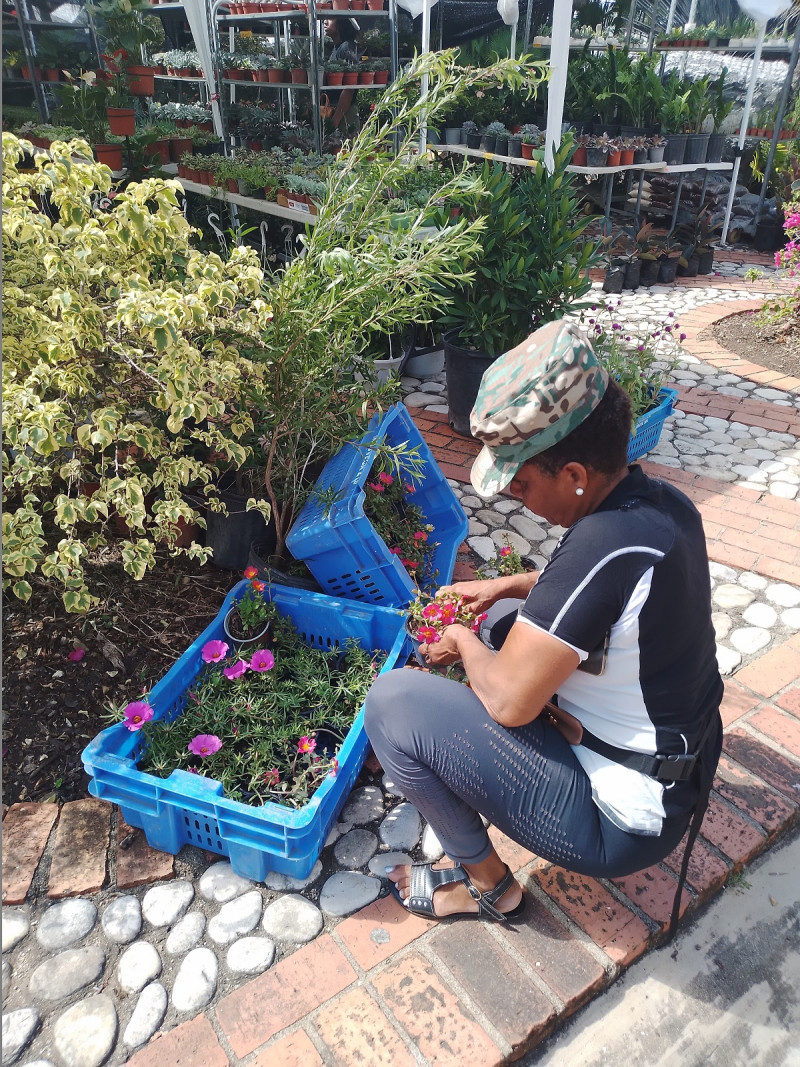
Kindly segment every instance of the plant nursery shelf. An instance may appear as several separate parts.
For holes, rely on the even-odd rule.
[[[185,192],[197,193],[206,197],[229,202],[254,211],[277,216],[301,223],[308,223],[314,225],[317,217],[308,212],[282,206],[275,202],[244,196],[237,193],[223,192],[209,186],[177,177],[177,165],[171,164],[162,168],[162,172],[166,173],[180,182]]]
[[[495,160],[528,167],[536,167],[541,163],[537,160],[528,160],[521,157],[514,157],[487,152],[481,149],[471,149],[463,145],[438,144],[428,143],[428,149],[437,152],[450,152],[474,158]]]
[[[156,80],[191,83],[202,83],[205,79],[201,76],[192,75],[190,76],[185,76],[162,74],[157,74],[153,75]]]

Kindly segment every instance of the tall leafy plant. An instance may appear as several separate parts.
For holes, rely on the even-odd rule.
[[[501,165],[484,164],[479,194],[465,200],[464,209],[467,217],[484,222],[480,237],[480,253],[473,266],[474,280],[444,295],[446,312],[438,319],[443,327],[457,330],[461,344],[497,355],[517,345],[534,327],[562,316],[569,308],[574,308],[591,287],[587,272],[599,259],[596,243],[584,235],[592,217],[580,214],[580,199],[574,177],[566,170],[571,154],[572,143],[566,139],[555,155],[553,172],[537,167],[515,180]]]

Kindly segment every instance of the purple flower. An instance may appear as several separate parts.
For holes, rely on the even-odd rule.
[[[274,665],[274,658],[271,652],[265,649],[254,653],[249,664],[251,670],[258,672],[263,672],[272,669]]]
[[[201,656],[203,661],[207,663],[218,662],[224,658],[228,651],[228,645],[223,641],[217,640],[213,640],[206,643],[201,650]]]
[[[195,736],[189,743],[187,747],[189,752],[198,756],[205,757],[213,754],[220,750],[222,746],[222,741],[215,735],[201,734]]]
[[[140,701],[136,701],[128,704],[123,710],[124,722],[127,729],[133,732],[141,729],[146,722],[150,721],[153,717],[153,710],[146,702]]]
[[[233,680],[239,677],[245,673],[249,666],[244,660],[240,660],[235,663],[223,669],[223,673],[228,680]]]
[[[77,648],[70,652],[67,658],[73,662],[79,662],[83,659],[85,654],[85,650],[81,648]]]
[[[681,342],[685,340],[687,335],[685,333],[681,333],[679,339]]]

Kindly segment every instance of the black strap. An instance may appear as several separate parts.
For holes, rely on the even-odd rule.
[[[664,944],[670,943],[676,932],[680,917],[680,902],[688,871],[691,854],[704,818],[708,805],[711,787],[711,776],[704,775],[703,786],[690,820],[688,834],[675,895],[668,929]]]
[[[698,756],[694,753],[675,755],[649,755],[635,752],[614,746],[598,738],[584,727],[580,744],[621,765],[662,781],[670,782],[687,780],[694,769]]]

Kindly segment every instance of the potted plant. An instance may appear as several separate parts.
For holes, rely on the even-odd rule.
[[[691,89],[681,92],[682,84],[673,70],[665,86],[665,96],[661,111],[661,121],[662,131],[666,137],[664,160],[667,165],[679,165],[683,163],[686,149],[686,136],[685,127],[689,114],[689,100]]]
[[[586,143],[586,166],[598,168],[607,166],[607,163],[609,151],[610,139],[606,133],[598,136],[592,135],[589,136]]]
[[[446,313],[438,319],[445,333],[445,366],[450,424],[461,434],[469,435],[469,416],[483,372],[495,358],[522,341],[535,327],[556,318],[589,290],[587,270],[596,260],[595,244],[583,238],[591,217],[579,215],[577,190],[574,177],[566,171],[572,144],[567,142],[556,151],[553,172],[528,167],[516,182],[501,165],[485,163],[480,176],[486,194],[460,198],[465,219],[483,219],[485,228],[480,237],[480,252],[475,263],[473,281],[453,288],[446,300]]]
[[[231,606],[223,620],[225,635],[237,646],[259,643],[263,648],[270,648],[272,644],[272,614],[269,603],[261,595],[265,589],[265,583],[259,580],[257,568],[249,566],[243,572],[244,578],[248,580],[248,584]]]
[[[531,160],[536,159],[540,160],[543,159],[543,150],[541,147],[543,143],[544,135],[537,125],[530,123],[526,123],[521,128],[520,133],[522,157]]]
[[[154,76],[157,72],[157,67],[143,62],[147,47],[163,42],[164,36],[163,28],[158,18],[147,15],[150,7],[148,0],[95,0],[90,6],[92,14],[98,17],[105,29],[112,53],[123,52],[128,60],[127,72],[131,91],[134,95],[152,96],[154,92]]]
[[[605,233],[600,237],[598,249],[604,260],[605,264],[604,278],[602,287],[604,292],[616,294],[621,293],[624,285],[626,261],[624,257],[623,250],[619,244],[621,233],[616,229],[607,229]]]
[[[655,134],[646,139],[648,160],[651,162],[663,162],[667,142],[666,138],[659,134]]]
[[[678,266],[678,261],[682,246],[674,238],[673,231],[669,233],[654,240],[659,252],[659,261],[658,284],[674,284]]]
[[[480,142],[481,138],[477,124],[473,120],[467,119],[462,123],[460,141],[469,148],[476,149],[480,147]]]
[[[113,135],[126,137],[131,136],[135,133],[135,112],[133,106],[133,96],[130,91],[127,79],[122,68],[117,61],[122,57],[116,55],[111,57],[103,57],[106,67],[111,75],[111,79],[102,83],[106,89],[106,113],[109,127]]]
[[[721,130],[722,125],[734,106],[734,99],[725,99],[725,83],[727,68],[723,68],[718,77],[709,83],[709,110],[713,123],[713,131],[710,135],[707,152],[707,162],[721,162],[727,137]]]
[[[608,152],[606,162],[606,166],[611,167],[618,167],[621,163],[622,145],[622,141],[620,137],[609,138],[608,145]]]
[[[324,67],[326,84],[330,86],[335,86],[342,85],[344,72],[350,66],[340,61],[327,61]]]

